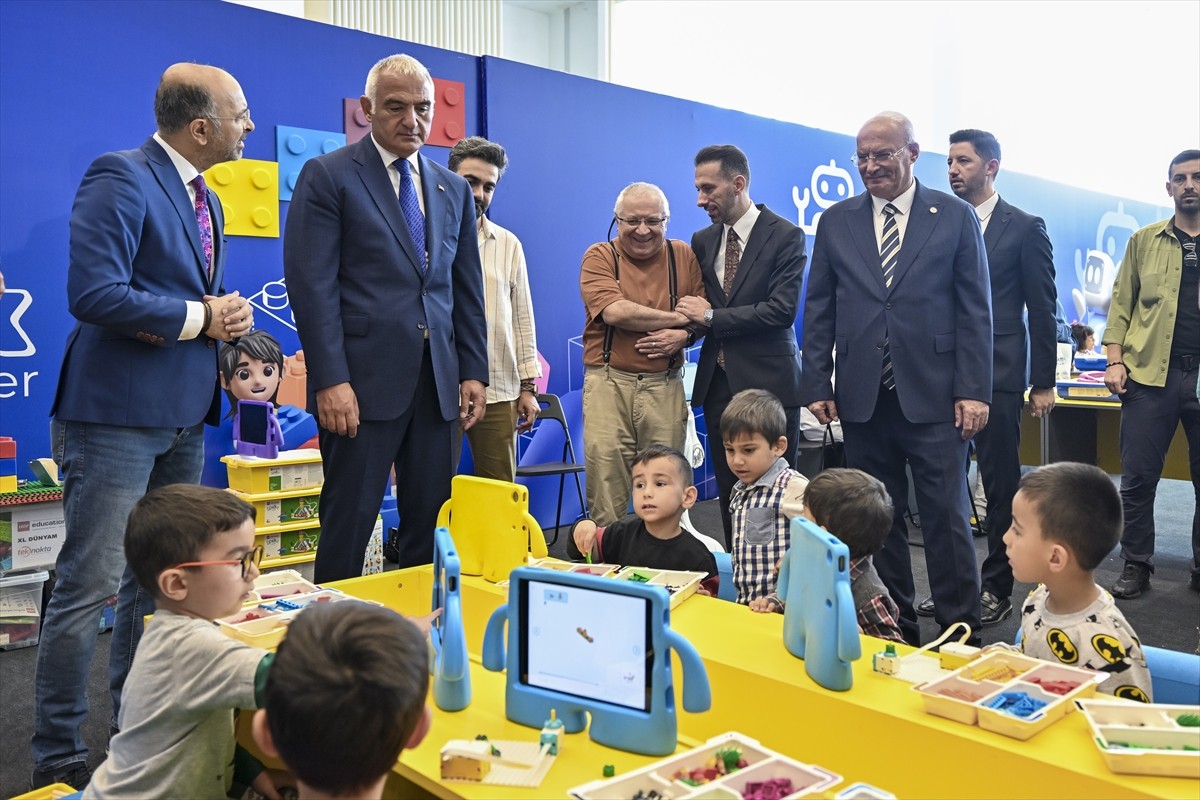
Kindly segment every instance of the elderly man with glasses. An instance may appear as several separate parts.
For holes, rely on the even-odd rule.
[[[632,183],[619,193],[614,210],[618,238],[590,246],[583,256],[580,279],[581,295],[587,312],[583,336],[584,388],[583,393],[584,441],[588,507],[595,522],[602,527],[625,517],[630,501],[630,465],[637,453],[652,443],[683,449],[688,415],[681,371],[684,349],[702,329],[674,308],[679,297],[704,295],[704,286],[697,260],[687,243],[665,239],[670,206],[659,187],[646,183]]]
[[[907,642],[918,645],[920,630],[914,607],[915,592],[904,512],[909,487],[905,467],[910,464],[921,520],[935,618],[942,630],[960,621],[980,630],[980,584],[970,527],[965,469],[968,441],[987,424],[992,393],[993,335],[987,256],[975,208],[957,197],[927,188],[913,178],[913,165],[921,153],[908,118],[887,111],[867,121],[858,134],[854,159],[867,192],[834,205],[822,215],[812,255],[804,316],[802,395],[821,423],[841,419],[848,465],[881,479],[896,504],[892,530],[882,551],[874,556],[875,567],[901,612],[900,628]],[[833,383],[833,349],[837,352],[836,390]]]

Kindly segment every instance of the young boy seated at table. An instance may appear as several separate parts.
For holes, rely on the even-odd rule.
[[[864,634],[896,642],[904,641],[898,626],[899,611],[873,566],[872,556],[881,549],[891,528],[893,517],[892,501],[882,482],[859,469],[831,468],[822,471],[809,482],[805,491],[803,516],[839,538],[848,547],[850,556],[849,573],[859,629]],[[750,609],[759,612],[784,612],[784,602],[774,593],[750,602]]]
[[[156,610],[139,643],[125,687],[118,720],[119,732],[111,739],[109,753],[83,792],[84,798],[153,797],[224,798],[233,782],[235,759],[234,709],[255,707],[272,654],[237,641],[222,633],[213,620],[238,613],[258,577],[262,548],[255,545],[254,507],[230,493],[201,485],[177,484],[158,488],[144,495],[129,516],[125,537],[126,561],[141,586],[155,596]],[[238,756],[238,781],[273,799],[279,795],[253,758]],[[254,777],[244,769],[249,763]]]
[[[730,506],[733,549],[732,556],[733,576],[738,602],[746,605],[775,591],[778,564],[790,542],[790,520],[802,514],[807,478],[790,467],[782,455],[787,447],[785,412],[779,400],[769,391],[748,388],[733,396],[720,421],[726,460],[730,469],[738,480],[731,493]]]
[[[315,798],[381,798],[387,777],[403,750],[418,745],[429,730],[432,714],[426,702],[429,679],[427,641],[418,626],[391,610],[357,601],[309,606],[290,625],[267,678],[262,709],[256,712],[252,726],[254,740],[266,754],[281,759],[296,779],[300,800]]]
[[[1098,691],[1128,699],[1151,702],[1151,680],[1140,641],[1109,593],[1094,582],[1093,571],[1119,542],[1123,524],[1121,498],[1110,477],[1096,466],[1062,461],[1033,470],[1022,477],[1012,504],[1012,525],[1003,538],[1015,580],[1039,584],[1022,604],[1020,648],[1027,656],[1108,673],[1110,677],[1098,686]]]
[[[568,545],[568,554],[577,560],[588,553],[594,561],[625,566],[629,565],[666,570],[702,572],[707,575],[699,588],[715,597],[719,580],[715,558],[701,541],[682,528],[681,520],[685,510],[693,507],[697,497],[691,466],[681,452],[668,446],[651,445],[636,456],[631,466],[634,515],[602,528],[589,519],[580,520],[573,526]]]

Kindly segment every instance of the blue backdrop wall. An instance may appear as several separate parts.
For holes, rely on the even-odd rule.
[[[864,189],[848,159],[854,138],[491,58],[478,58],[209,0],[104,3],[6,0],[0,4],[0,266],[10,290],[0,301],[0,434],[17,438],[20,475],[28,478],[27,460],[49,454],[47,419],[66,335],[73,323],[65,304],[68,225],[72,198],[87,164],[102,152],[139,146],[153,131],[152,97],[159,75],[171,62],[191,60],[223,66],[240,79],[257,127],[247,142],[245,158],[276,161],[275,126],[343,131],[342,99],[359,97],[369,65],[391,52],[409,52],[427,65],[434,77],[464,83],[465,133],[486,135],[505,145],[512,161],[496,195],[491,216],[522,238],[529,263],[541,351],[551,364],[550,390],[564,395],[581,386],[578,338],[584,320],[577,282],[579,259],[587,246],[605,237],[617,192],[632,180],[650,181],[664,188],[672,208],[668,236],[685,240],[710,221],[694,204],[691,156],[706,143],[733,142],[745,149],[751,162],[751,197],[806,228],[810,248],[820,210]],[[1055,250],[1058,289],[1068,317],[1103,326],[1106,291],[1132,230],[1169,215],[1169,209],[1085,191],[1002,170],[997,187],[1008,200],[1045,218]],[[255,298],[257,326],[275,334],[289,354],[298,347],[282,282],[281,239],[231,236],[226,288]],[[916,131],[926,150],[916,164],[917,179],[945,191],[946,131]],[[447,149],[427,146],[425,152],[445,164]],[[535,497],[537,516],[545,520],[543,502]],[[285,226],[287,202],[279,203],[279,217]]]

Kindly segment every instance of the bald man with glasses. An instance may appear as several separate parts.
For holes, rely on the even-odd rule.
[[[583,391],[584,443],[588,506],[592,517],[601,528],[625,517],[631,498],[630,467],[636,454],[654,443],[682,450],[688,416],[681,370],[684,347],[694,341],[699,328],[675,308],[678,297],[705,293],[697,258],[686,243],[666,239],[669,206],[663,191],[649,183],[633,183],[620,192],[613,211],[618,238],[590,246],[583,256],[579,283],[587,317],[583,337],[584,387]]]

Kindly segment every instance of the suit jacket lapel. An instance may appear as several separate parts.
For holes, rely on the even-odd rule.
[[[453,225],[441,225],[440,221],[446,218],[450,210],[446,189],[432,161],[423,156],[418,156],[421,170],[422,186],[426,223],[426,240],[430,258],[428,268],[431,273],[441,260],[434,258],[441,253],[441,248],[435,247],[431,234],[433,230],[455,230]]]
[[[188,191],[180,179],[179,173],[164,149],[152,137],[141,147],[146,156],[151,171],[176,210],[193,249],[196,259],[196,267],[201,271],[204,281],[208,281],[206,260],[194,206],[190,200]]]
[[[1012,216],[1012,207],[1001,198],[994,209],[987,228],[984,234],[985,249],[988,256],[991,256],[994,248],[1003,235]]]
[[[400,208],[399,201],[387,171],[390,167],[385,165],[369,134],[355,144],[354,159],[359,166],[360,178],[388,224],[402,249],[409,259],[412,267],[420,274],[419,261],[416,254],[416,248],[406,221]]]
[[[910,216],[903,237],[893,280],[889,292],[895,289],[915,260],[936,225],[941,209],[939,204],[928,199],[919,183],[910,211]]]
[[[223,276],[225,260],[224,247],[224,227],[223,208],[218,196],[209,191],[209,205],[213,223],[213,271],[209,285],[210,293],[217,294],[216,290],[223,285]]]
[[[744,283],[757,255],[762,251],[766,243],[774,233],[774,220],[767,217],[765,207],[760,207],[760,214],[751,231],[749,239],[745,244],[731,290],[727,298],[727,302],[733,298]]]
[[[860,206],[851,212],[848,221],[851,227],[851,237],[867,269],[873,276],[881,292],[885,291],[878,245],[876,239],[873,204],[869,193],[865,193],[860,196]]]

